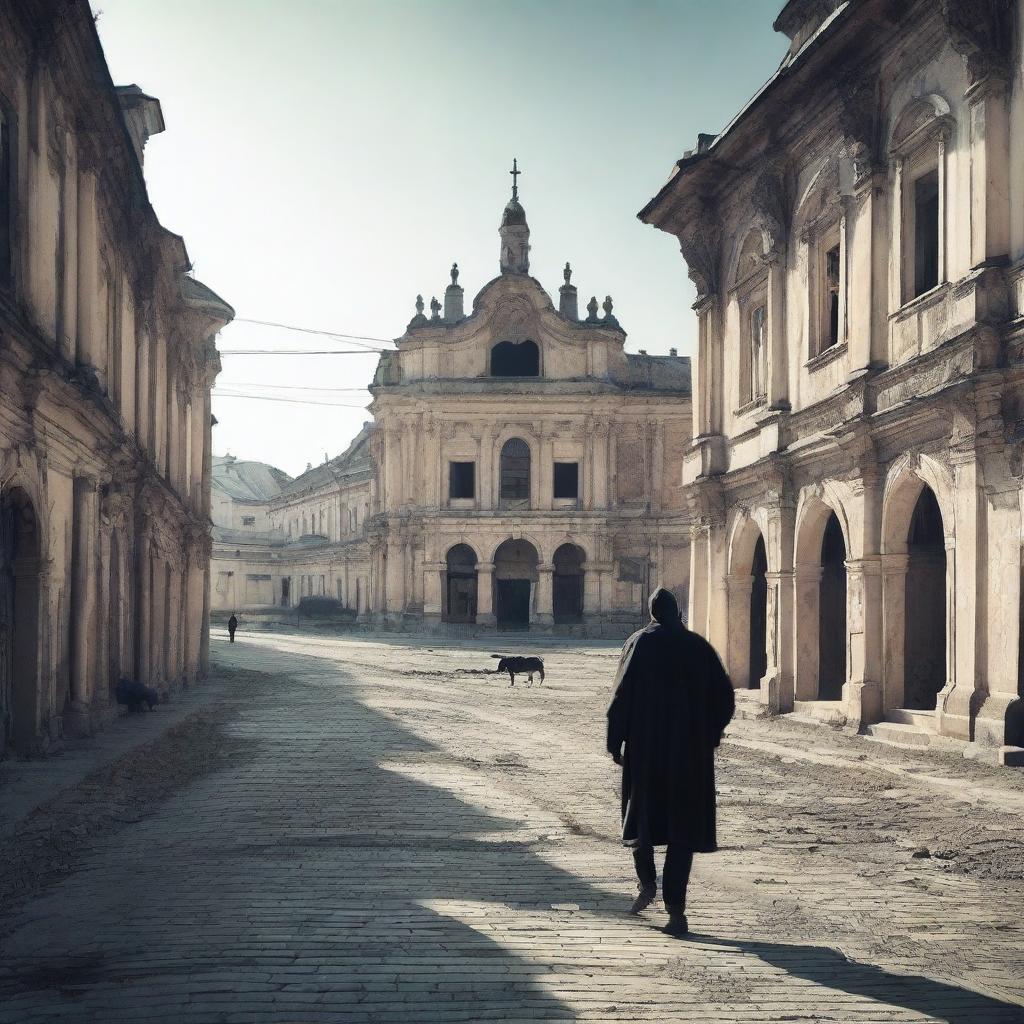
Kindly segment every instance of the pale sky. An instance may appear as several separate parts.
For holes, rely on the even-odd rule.
[[[531,229],[531,272],[556,296],[565,260],[571,261],[582,309],[591,294],[612,296],[631,351],[694,353],[693,290],[674,239],[636,221],[636,213],[657,190],[700,131],[718,132],[775,69],[786,41],[770,29],[782,0],[172,0],[92,0],[114,82],[135,84],[161,100],[167,131],[147,144],[145,177],[161,223],[184,236],[197,276],[248,319],[388,339],[402,335],[417,293],[442,297],[451,263],[458,260],[468,313],[475,293],[498,272],[498,223],[509,194],[511,158],[520,160],[520,195]],[[215,395],[214,452],[272,463],[294,475],[343,450],[362,424],[376,355],[225,357],[217,388],[292,400],[264,401]],[[219,348],[348,348],[342,341],[236,322],[220,334]]]

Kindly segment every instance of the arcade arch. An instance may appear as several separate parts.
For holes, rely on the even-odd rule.
[[[582,622],[583,614],[584,574],[585,553],[579,546],[572,543],[564,543],[555,551],[553,559],[553,615],[555,624]]]
[[[472,623],[476,622],[477,606],[477,580],[476,565],[478,560],[475,551],[466,543],[459,543],[449,549],[446,556],[447,568],[445,594],[444,621],[456,623]]]
[[[494,611],[499,629],[528,629],[534,604],[533,598],[534,589],[538,579],[538,566],[539,560],[537,549],[527,539],[509,539],[499,545],[494,555]]]

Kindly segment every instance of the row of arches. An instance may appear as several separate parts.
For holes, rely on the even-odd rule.
[[[510,538],[500,544],[493,555],[493,571],[489,572],[482,583],[493,588],[487,606],[491,607],[499,629],[527,629],[537,609],[536,590],[540,575],[538,551],[531,542],[522,538]],[[451,546],[446,555],[446,571],[442,615],[445,621],[453,623],[476,623],[480,603],[479,559],[474,549],[465,542]],[[555,550],[553,558],[551,604],[555,624],[570,624],[582,621],[585,552],[574,543],[564,543]]]
[[[885,633],[897,639],[889,653],[896,655],[896,663],[885,666],[890,679],[889,706],[933,712],[939,694],[947,684],[948,584],[945,522],[934,490],[918,479],[914,494],[900,498],[907,510],[898,524],[891,513],[882,555],[891,557],[884,570],[888,579],[882,610]],[[795,693],[797,700],[841,701],[850,665],[849,632],[862,627],[851,616],[863,616],[864,610],[849,608],[848,540],[836,509],[819,500],[814,511],[805,516],[798,533],[794,562]],[[733,537],[730,564],[730,578],[750,581],[749,596],[744,599],[747,635],[743,649],[747,666],[739,674],[749,688],[760,687],[772,660],[774,616],[778,614],[771,601],[768,554],[761,528],[749,517]]]

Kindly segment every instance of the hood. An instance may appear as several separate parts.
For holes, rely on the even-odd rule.
[[[649,606],[652,619],[665,626],[672,626],[677,627],[681,626],[680,612],[676,598],[672,593],[664,588],[659,587],[652,594],[649,601]]]

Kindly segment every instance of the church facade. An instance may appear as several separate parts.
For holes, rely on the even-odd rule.
[[[676,237],[698,291],[699,344],[694,433],[683,470],[692,517],[690,623],[724,652],[735,684],[757,688],[767,704],[915,742],[942,733],[994,750],[1022,743],[1022,440],[1024,433],[1024,192],[1018,169],[1024,158],[1020,3],[1016,0],[887,3],[789,0],[774,25],[792,41],[779,70],[722,134],[702,137],[639,217]]]
[[[377,470],[368,533],[371,564],[368,614],[373,620],[412,625],[454,625],[623,634],[644,617],[643,603],[650,585],[658,581],[684,595],[688,587],[689,539],[681,482],[682,454],[690,439],[690,367],[685,357],[625,353],[625,333],[615,317],[611,299],[591,299],[582,318],[568,263],[556,306],[539,281],[529,275],[530,231],[515,185],[500,225],[500,274],[479,290],[467,315],[456,265],[442,302],[432,299],[428,316],[422,301],[394,351],[382,354],[371,389],[375,425],[369,441]]]

